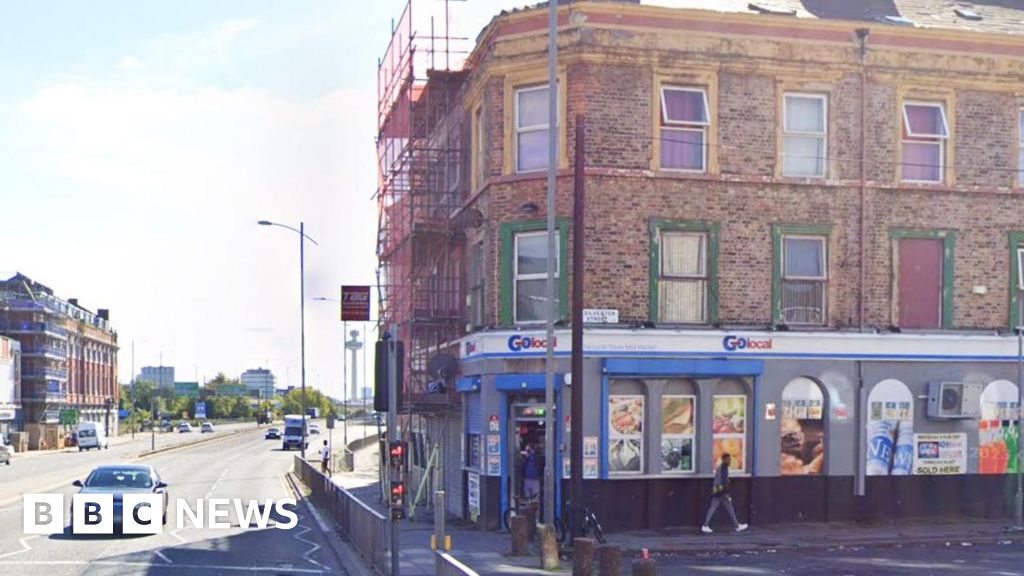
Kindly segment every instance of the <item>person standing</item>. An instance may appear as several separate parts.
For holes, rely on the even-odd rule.
[[[721,456],[721,462],[714,475],[712,499],[701,529],[702,533],[713,533],[710,524],[720,505],[724,507],[735,527],[735,532],[742,532],[748,528],[748,524],[740,523],[737,519],[729,492],[729,469],[732,457],[727,452]]]
[[[321,465],[321,469],[322,473],[328,476],[331,476],[331,473],[329,465],[331,455],[331,451],[327,440],[324,440],[322,448],[320,449]]]
[[[543,465],[533,443],[529,443],[526,448],[526,455],[523,462],[524,494],[527,500],[532,500],[540,496],[540,486],[542,475]]]

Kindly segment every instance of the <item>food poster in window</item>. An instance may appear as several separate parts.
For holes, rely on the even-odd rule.
[[[663,395],[661,401],[661,442],[662,472],[694,472],[694,441],[695,427],[694,423],[695,407],[695,396]]]
[[[1017,459],[1015,458],[1020,440],[1020,435],[1016,420],[1018,409],[1018,390],[1016,385],[1008,381],[1002,380],[988,384],[981,395],[981,418],[979,422],[979,433],[978,472],[982,474],[1004,474],[1017,472]]]
[[[746,395],[715,395],[713,399],[713,422],[712,426],[713,436],[713,466],[717,466],[723,454],[728,453],[731,457],[730,470],[740,472],[745,471]]]
[[[784,388],[782,398],[784,417],[780,423],[780,473],[785,476],[798,475],[822,475],[825,458],[825,438],[823,412],[823,404],[824,396],[818,384],[810,379],[801,377],[792,381]]]
[[[873,388],[868,399],[867,448],[866,474],[870,476],[887,475],[911,475],[913,468],[914,455],[913,428],[913,397],[906,385],[897,380],[884,380]]]
[[[639,395],[609,395],[609,429],[608,468],[611,473],[638,473],[642,471],[643,443],[644,397]]]

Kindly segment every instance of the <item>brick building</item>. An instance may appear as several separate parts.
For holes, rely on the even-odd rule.
[[[118,422],[117,413],[120,389],[117,383],[117,334],[109,324],[109,310],[101,309],[94,313],[79,305],[77,299],[62,300],[54,295],[51,289],[21,274],[0,282],[0,333],[19,341],[21,346],[21,402],[24,413],[24,431],[28,432],[30,449],[37,449],[44,438],[47,446],[52,448],[68,429],[60,424],[60,411],[75,411],[78,421],[91,421],[107,425],[111,435],[116,434]]]
[[[740,515],[758,522],[865,519],[938,514],[1006,515],[1019,395],[1015,327],[1024,321],[1024,200],[1024,10],[985,4],[971,9],[923,0],[878,3],[780,0],[769,3],[684,0],[669,8],[626,2],[573,2],[559,9],[558,279],[562,320],[568,321],[570,238],[576,117],[585,115],[585,308],[614,312],[617,322],[587,325],[584,338],[583,411],[585,498],[608,529],[697,524],[710,492],[710,477],[721,453],[733,453]],[[527,442],[542,441],[543,325],[547,140],[547,6],[495,15],[458,71],[417,69],[414,23],[403,17],[381,69],[381,244],[383,317],[410,343],[408,427],[415,441],[440,446],[451,511],[493,529],[521,486],[517,454]],[[559,474],[563,479],[568,443],[568,326],[557,329]],[[427,362],[446,355],[457,356],[459,377],[444,395],[425,394],[425,383],[437,378]],[[445,289],[459,294],[459,322],[422,312],[444,299]]]

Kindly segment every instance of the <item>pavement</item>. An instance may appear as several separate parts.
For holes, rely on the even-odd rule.
[[[624,574],[629,574],[629,565],[646,550],[669,574],[690,573],[811,574],[958,574],[969,566],[986,565],[986,573],[1024,576],[1024,532],[1007,533],[1007,520],[932,519],[881,524],[814,523],[755,526],[740,534],[724,526],[707,536],[694,527],[606,534],[608,543],[622,547]],[[541,571],[537,545],[532,556],[516,558],[506,555],[511,547],[511,536],[505,531],[483,531],[460,520],[448,519],[447,529],[453,540],[451,555],[482,575],[533,574],[570,574],[571,550],[563,549],[563,570]],[[408,520],[401,524],[401,568],[403,576],[435,574],[434,557],[429,547],[432,530],[432,512],[423,507],[417,514],[424,521]],[[335,474],[333,480],[368,505],[382,512],[386,510],[377,481],[377,449],[374,445],[355,452],[356,472]],[[940,563],[932,558],[946,558]]]
[[[91,576],[187,573],[191,576],[209,576],[225,574],[330,574],[360,576],[360,562],[351,547],[334,534],[287,480],[296,452],[281,451],[279,442],[263,440],[264,429],[249,425],[249,429],[232,435],[225,425],[205,441],[142,456],[138,455],[150,446],[128,443],[102,451],[48,455],[17,462],[9,468],[11,473],[19,472],[17,484],[29,487],[24,491],[62,494],[67,504],[75,490],[69,483],[59,483],[59,487],[45,489],[65,476],[85,476],[71,472],[128,459],[153,465],[167,484],[172,503],[163,533],[149,536],[85,536],[71,534],[69,530],[53,535],[25,535],[22,530],[22,506],[20,500],[0,505],[0,575]],[[271,513],[271,525],[261,529],[245,521],[239,522],[234,511],[229,512],[230,529],[197,528],[185,520],[179,529],[175,502],[180,499],[194,509],[196,500],[217,498],[265,501],[269,499],[298,498],[296,528],[281,531],[272,525],[287,518]],[[0,469],[0,490],[10,492],[7,479],[15,477]],[[36,462],[60,464],[38,469],[28,467]],[[196,437],[200,434],[167,435]]]

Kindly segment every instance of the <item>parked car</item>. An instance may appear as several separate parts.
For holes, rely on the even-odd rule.
[[[181,422],[178,427],[178,433],[189,433],[193,431],[192,425],[187,422]]]
[[[81,422],[78,424],[77,437],[78,451],[94,449],[105,449],[109,447],[109,442],[106,436],[106,432],[103,426],[95,422]]]
[[[321,432],[320,426],[317,424],[310,424],[309,427],[309,434],[312,435],[319,435]]]
[[[169,420],[165,420],[161,422],[161,431],[166,432],[172,432],[173,430],[173,425],[171,421]]]
[[[87,477],[85,481],[75,480],[73,485],[80,488],[79,493],[106,494],[112,494],[114,501],[114,522],[115,530],[120,530],[122,526],[122,498],[125,493],[151,493],[163,495],[164,507],[162,519],[163,524],[167,524],[167,513],[169,498],[167,490],[168,485],[162,481],[158,473],[152,466],[135,464],[121,464],[96,467]]]
[[[11,447],[4,444],[0,444],[0,463],[4,463],[6,465],[10,465],[12,458],[12,451]]]
[[[279,428],[269,428],[265,434],[265,439],[281,439],[281,432]]]
[[[204,422],[201,426],[201,433],[214,433],[215,431],[214,425],[210,422]]]

